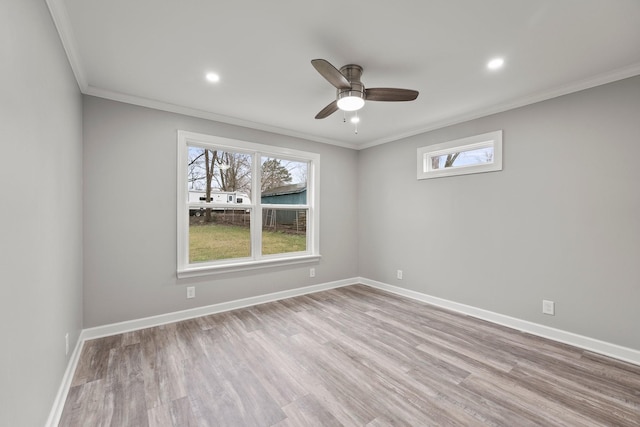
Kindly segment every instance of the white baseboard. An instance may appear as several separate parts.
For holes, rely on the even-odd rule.
[[[357,278],[347,279],[272,293],[201,307],[149,317],[116,323],[92,328],[84,329],[81,335],[81,340],[93,339],[142,329],[166,324],[227,311],[303,295],[340,287],[357,283]]]
[[[640,366],[640,350],[625,347],[588,337],[527,321],[444,299],[361,277],[357,280],[362,284],[410,298],[477,318],[505,326],[531,334],[567,344]]]
[[[59,423],[67,396],[73,379],[73,376],[77,367],[84,342],[80,335],[69,360],[59,388],[57,393],[51,410],[48,418],[44,427],[57,427]]]

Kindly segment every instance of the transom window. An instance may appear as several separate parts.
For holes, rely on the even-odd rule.
[[[178,249],[178,277],[184,277],[268,266],[314,261],[319,258],[318,204],[319,154],[252,143],[183,131],[178,131],[178,209],[177,213]]]
[[[469,174],[502,170],[502,130],[419,148],[417,152],[417,179],[425,179],[456,175]]]

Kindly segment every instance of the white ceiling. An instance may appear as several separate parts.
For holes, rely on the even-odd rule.
[[[340,0],[305,1],[299,0],[46,0],[83,93],[354,148],[364,148],[451,124],[639,74],[640,70],[640,0],[402,0],[386,1]],[[315,114],[335,98],[335,90],[309,63],[314,58],[324,58],[337,67],[353,62],[365,68],[362,79],[366,87],[399,87],[421,91],[417,101],[397,103],[368,102],[360,112],[359,134],[351,123],[343,123],[342,111],[322,120],[314,119]],[[486,62],[497,55],[505,58],[505,67],[497,72],[487,71]],[[204,80],[207,71],[219,72],[222,80],[215,85]]]

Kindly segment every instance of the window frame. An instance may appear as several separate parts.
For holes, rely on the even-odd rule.
[[[320,154],[256,143],[181,130],[177,131],[177,278],[183,278],[277,266],[298,264],[318,261],[321,257],[319,250],[319,190]],[[249,257],[228,259],[194,263],[189,263],[189,210],[194,203],[189,202],[189,192],[187,182],[188,169],[187,164],[189,146],[195,146],[207,149],[219,149],[252,155],[251,198],[250,205],[243,204],[237,205],[222,204],[210,202],[202,205],[213,208],[250,209],[250,233],[251,253]],[[263,156],[308,163],[306,204],[294,205],[275,204],[261,204],[260,184],[261,160]],[[307,210],[307,251],[262,255],[262,211],[269,208]]]
[[[417,178],[418,180],[460,175],[490,172],[498,171],[502,170],[502,147],[503,141],[502,134],[502,130],[490,132],[418,148],[417,151]],[[469,151],[485,147],[493,147],[493,158],[492,162],[470,165],[464,165],[439,169],[432,169],[430,161],[431,158],[460,152]]]

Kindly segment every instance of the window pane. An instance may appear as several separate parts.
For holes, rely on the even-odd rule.
[[[251,189],[251,168],[252,156],[249,154],[226,151],[218,149],[207,149],[195,146],[189,146],[188,151],[187,181],[189,194],[189,203],[203,203],[207,202],[221,204],[241,204],[250,205]]]
[[[265,208],[263,211],[262,254],[267,255],[294,252],[301,252],[307,250],[307,209],[269,209]]]
[[[204,262],[225,259],[251,257],[250,210],[246,209],[195,209],[191,208],[189,213],[193,214],[189,218],[189,263]]]
[[[430,157],[431,163],[431,168],[435,170],[440,169],[455,167],[469,166],[492,163],[494,151],[493,147],[484,147],[465,151],[461,151],[448,154]]]
[[[307,204],[307,199],[308,163],[268,157],[262,157],[261,162],[261,203],[266,204]]]

